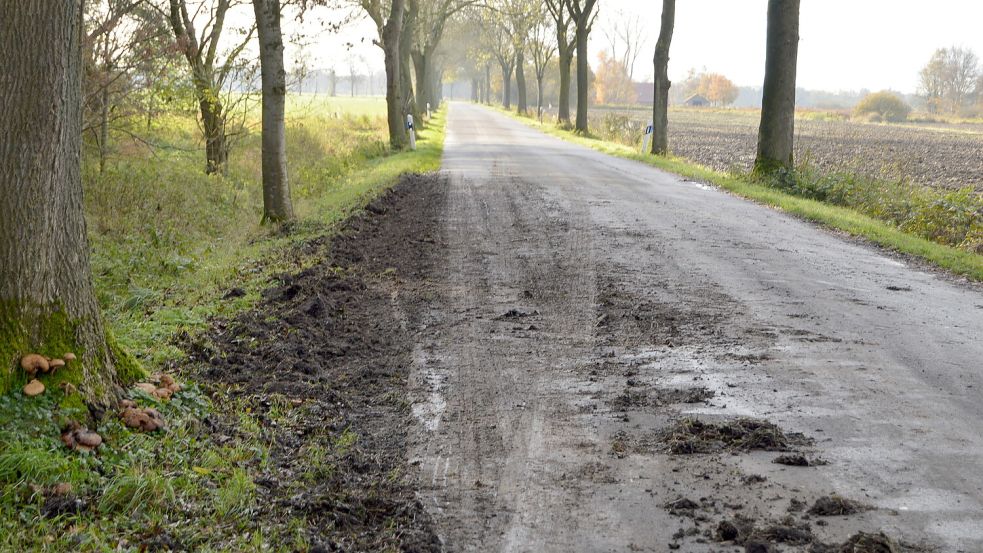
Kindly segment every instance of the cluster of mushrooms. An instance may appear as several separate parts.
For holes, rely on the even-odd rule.
[[[78,359],[74,353],[66,353],[60,358],[49,358],[39,354],[32,353],[21,358],[21,366],[32,379],[22,390],[27,397],[36,397],[45,391],[44,385],[36,377],[40,374],[54,374],[57,370]],[[156,409],[148,407],[139,407],[134,400],[124,399],[121,403],[120,418],[127,427],[146,432],[152,432],[165,428],[164,419]],[[86,452],[96,450],[103,442],[102,437],[97,433],[72,420],[62,431],[61,440],[69,449]],[[133,387],[160,401],[166,401],[183,388],[170,375],[158,374],[147,381],[136,383]]]
[[[69,363],[78,359],[74,353],[70,352],[63,354],[61,358],[49,358],[39,354],[31,354],[24,356],[21,360],[21,367],[32,379],[23,387],[23,393],[29,397],[34,397],[41,394],[45,391],[45,387],[36,377],[39,373],[44,374],[53,374],[59,369],[66,366]]]

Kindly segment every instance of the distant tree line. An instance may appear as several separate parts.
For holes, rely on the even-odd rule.
[[[971,49],[953,46],[949,48],[940,48],[935,51],[929,61],[921,70],[919,76],[920,92],[924,98],[926,110],[931,113],[970,114],[978,115],[983,113],[983,73],[978,56]]]

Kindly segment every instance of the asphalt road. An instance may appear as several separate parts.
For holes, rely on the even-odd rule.
[[[435,518],[445,545],[455,551],[738,551],[734,544],[713,541],[719,521],[744,517],[763,527],[781,522],[808,525],[818,541],[839,543],[858,530],[883,532],[910,545],[932,545],[940,551],[983,552],[983,293],[980,288],[910,265],[876,249],[701,184],[548,137],[492,110],[456,103],[450,109],[443,171],[449,180],[444,232],[447,246],[424,331],[419,333],[412,382],[418,426],[413,431],[413,460],[420,470],[422,502]],[[804,453],[829,462],[815,468],[774,464],[775,452],[669,455],[659,433],[685,415],[714,422],[740,416],[760,418],[816,440]],[[874,509],[850,516],[816,517],[802,511],[829,493],[860,501]],[[666,391],[705,388],[715,396],[701,403],[675,404]],[[699,507],[673,515],[665,504],[682,497]],[[784,544],[781,551],[806,551],[808,546]]]

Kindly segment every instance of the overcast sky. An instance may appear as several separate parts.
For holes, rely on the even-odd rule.
[[[983,0],[801,0],[801,18],[798,85],[806,88],[828,90],[890,89],[914,93],[917,88],[917,74],[936,48],[957,45],[971,48],[979,55],[983,55]],[[670,78],[679,81],[691,67],[724,74],[738,85],[761,86],[763,74],[767,0],[678,0],[670,66]],[[339,71],[346,71],[349,57],[354,56],[373,70],[382,70],[382,52],[370,43],[375,28],[366,21],[350,25],[341,34],[323,33],[305,51],[314,67],[330,67],[333,63]],[[636,67],[636,78],[651,76],[652,49],[658,33],[661,5],[658,0],[598,0],[601,11],[591,46],[591,64],[596,63],[597,52],[607,47],[603,32],[613,18],[628,14],[639,16],[650,37]],[[309,18],[309,30],[317,29],[315,18]],[[348,41],[357,45],[351,52],[343,46]]]

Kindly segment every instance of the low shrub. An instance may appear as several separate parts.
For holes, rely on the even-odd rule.
[[[936,189],[918,185],[907,179],[886,180],[853,172],[837,171],[823,172],[810,163],[805,161],[793,171],[780,173],[766,181],[769,185],[795,195],[849,208],[889,223],[907,233],[939,243],[978,253],[983,252],[983,197],[971,187],[953,191]]]
[[[872,122],[884,121],[889,122],[902,122],[906,120],[911,111],[911,107],[895,94],[886,91],[867,94],[854,109],[854,116]]]

